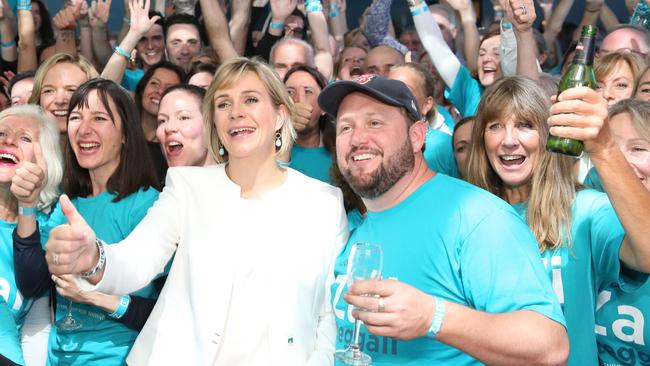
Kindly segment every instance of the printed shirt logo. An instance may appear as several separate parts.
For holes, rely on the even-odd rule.
[[[355,78],[354,81],[359,84],[363,84],[362,85],[367,83],[374,79],[377,76],[373,74],[364,74]]]

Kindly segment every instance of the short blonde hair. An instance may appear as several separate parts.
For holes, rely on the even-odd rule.
[[[222,157],[218,152],[222,145],[213,120],[215,110],[214,97],[217,91],[234,86],[238,82],[248,73],[252,72],[260,79],[276,108],[284,106],[287,112],[282,126],[279,131],[282,139],[282,146],[276,151],[276,156],[287,153],[296,137],[296,133],[292,122],[295,116],[295,105],[284,84],[273,69],[265,63],[257,60],[252,60],[241,57],[237,57],[230,60],[220,66],[207,90],[203,103],[203,115],[205,132],[208,140],[207,144],[210,154],[217,163],[224,163],[227,159],[227,153]]]
[[[617,115],[626,113],[630,116],[633,126],[640,137],[645,140],[650,142],[650,102],[636,99],[624,99],[609,108],[609,119]]]
[[[33,121],[38,125],[39,131],[39,141],[47,168],[47,173],[46,182],[40,193],[37,208],[40,210],[45,210],[52,206],[57,200],[60,194],[60,188],[63,172],[62,154],[59,142],[59,137],[60,133],[56,121],[49,114],[44,112],[40,106],[28,104],[12,107],[0,112],[0,121],[10,117],[15,117],[23,119],[29,119]]]
[[[66,53],[57,53],[48,58],[38,69],[34,77],[34,81],[32,93],[28,101],[29,104],[35,104],[40,105],[40,97],[42,90],[43,81],[48,72],[56,65],[60,63],[69,63],[78,66],[86,75],[88,80],[98,78],[99,74],[94,67],[88,60],[81,56],[76,56]]]
[[[618,69],[621,62],[625,63],[630,67],[632,74],[633,90],[635,90],[639,78],[645,70],[646,65],[643,59],[639,56],[633,53],[627,52],[611,52],[599,58],[594,66],[594,71],[596,79],[599,83],[601,81]]]

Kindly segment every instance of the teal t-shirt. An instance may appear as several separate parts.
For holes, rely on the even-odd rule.
[[[445,95],[446,99],[456,106],[462,117],[467,117],[475,115],[484,89],[478,80],[474,79],[469,70],[465,66],[461,65],[451,88],[445,88]]]
[[[645,326],[645,316],[650,314],[650,281],[648,281],[636,291],[630,292],[623,291],[619,286],[611,285],[599,292],[596,310],[596,333],[600,363],[602,365],[635,365],[639,366],[650,365],[650,328]]]
[[[346,290],[348,257],[353,243],[362,242],[378,244],[383,248],[383,278],[393,278],[413,286],[428,294],[439,296],[449,301],[490,313],[501,313],[527,309],[538,312],[562,324],[564,320],[561,309],[540,262],[536,241],[529,229],[508,204],[494,196],[465,182],[438,173],[396,206],[381,212],[369,212],[364,221],[351,234],[348,244],[335,263],[335,280],[331,290],[337,326],[336,347],[343,350],[351,340],[355,320],[351,316],[352,309],[342,297]],[[455,348],[425,337],[404,341],[372,335],[362,326],[360,334],[360,348],[372,357],[374,366],[393,365],[479,365],[479,361]]]
[[[635,289],[642,284],[621,275],[619,252],[624,235],[624,231],[606,194],[589,189],[578,191],[572,206],[571,219],[571,247],[566,246],[566,238],[563,246],[553,251],[542,252],[542,260],[559,301],[562,305],[567,324],[570,346],[569,365],[598,365],[598,355],[594,331],[598,289],[612,285],[624,286],[627,290]],[[525,205],[518,205],[520,215],[525,216]]]
[[[331,155],[324,147],[310,148],[301,147],[296,144],[292,147],[290,167],[310,177],[332,185],[330,174],[330,170],[332,163]]]
[[[130,91],[135,92],[137,85],[144,75],[144,71],[138,68],[134,70],[126,68],[128,69],[125,69],[121,84],[124,88]]]
[[[82,328],[72,332],[60,332],[53,326],[49,341],[49,365],[94,365],[103,366],[124,365],[126,357],[139,333],[110,318],[102,309],[86,304],[72,303],[72,316],[82,323]],[[98,236],[107,243],[117,243],[126,237],[141,220],[157,198],[160,193],[151,187],[147,190],[141,190],[124,198],[118,202],[112,202],[116,195],[106,192],[93,197],[72,199],[73,204]],[[57,295],[56,320],[61,319],[66,316],[69,300]],[[132,294],[152,299],[157,294],[152,284]]]
[[[437,172],[453,177],[458,177],[457,165],[453,149],[452,136],[441,131],[428,127],[425,139],[425,150],[423,154],[429,168]]]
[[[14,316],[12,311],[4,300],[5,299],[0,295],[0,355],[1,355],[15,363],[20,365],[24,365],[24,361],[22,355],[22,351],[19,331],[14,319]]]
[[[363,215],[362,215],[358,209],[353,209],[347,213],[348,224],[348,228],[349,232],[353,232],[358,226],[360,226],[364,219]]]
[[[595,168],[591,168],[588,173],[585,179],[584,184],[588,187],[595,190],[602,192],[605,192],[600,178]]]

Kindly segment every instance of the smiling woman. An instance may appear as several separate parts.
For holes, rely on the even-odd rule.
[[[38,104],[47,112],[57,120],[60,132],[65,133],[68,114],[68,109],[70,98],[76,89],[84,82],[99,76],[96,70],[85,58],[64,53],[60,53],[52,56],[39,67],[34,78],[34,82],[31,96],[28,101],[29,104]]]
[[[550,105],[544,91],[530,78],[512,77],[499,80],[485,92],[480,104],[473,129],[468,171],[468,181],[499,196],[511,204],[530,227],[537,240],[540,252],[557,297],[563,306],[571,347],[568,364],[597,364],[598,353],[594,331],[595,315],[593,311],[585,313],[585,309],[596,309],[597,286],[625,286],[626,290],[635,290],[641,283],[638,276],[622,270],[621,261],[628,266],[633,265],[629,258],[621,256],[633,245],[624,239],[625,234],[607,195],[590,190],[580,190],[572,171],[574,160],[566,156],[548,152],[544,147],[549,134],[548,118]],[[586,88],[582,91],[602,105],[605,101],[595,92]],[[594,119],[585,118],[583,123],[587,124]]]

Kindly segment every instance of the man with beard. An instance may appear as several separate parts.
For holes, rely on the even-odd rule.
[[[364,74],[355,81],[339,81],[321,91],[319,102],[322,110],[336,118],[336,146],[338,166],[346,180],[368,209],[367,217],[351,234],[348,244],[335,263],[335,281],[330,290],[337,320],[337,349],[344,349],[350,342],[356,317],[363,322],[359,340],[359,349],[371,356],[373,365],[416,364],[563,364],[568,357],[568,342],[562,312],[544,271],[533,235],[511,207],[496,197],[472,185],[429,170],[422,154],[426,129],[413,95],[402,82]],[[347,263],[352,244],[358,242],[379,244],[383,249],[383,277],[389,280],[356,281],[347,288]]]

